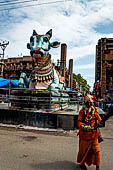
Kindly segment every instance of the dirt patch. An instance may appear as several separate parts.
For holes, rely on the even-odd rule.
[[[32,141],[37,139],[37,137],[35,136],[23,136],[25,137],[21,137],[26,141]]]
[[[34,130],[36,129],[30,129],[18,128],[14,127],[0,126],[0,130],[14,131],[18,131],[31,132],[35,134],[35,133],[38,134],[50,135],[59,136],[68,136],[66,137],[72,136],[76,136],[77,134],[77,128],[76,130],[68,131],[62,130],[60,131],[59,129],[54,131],[50,130],[52,129],[44,130],[46,129],[40,130],[41,129]]]

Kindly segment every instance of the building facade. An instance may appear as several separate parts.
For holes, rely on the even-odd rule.
[[[113,38],[102,38],[98,40],[98,44],[96,46],[96,54],[95,71],[95,81],[96,91],[97,95],[102,96],[105,94],[108,89],[113,88]]]
[[[30,72],[31,74],[32,68],[32,57],[30,56],[24,56],[22,57],[17,57],[13,58],[3,59],[1,61],[0,67],[1,77],[3,77],[7,79],[19,79],[21,72],[26,72],[26,73],[29,77]]]

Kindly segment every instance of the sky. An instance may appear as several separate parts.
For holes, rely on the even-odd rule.
[[[34,29],[36,30],[38,34],[44,34],[52,28],[52,35],[51,42],[58,40],[61,44],[63,43],[67,43],[67,59],[66,63],[68,68],[69,59],[73,59],[73,72],[76,74],[81,74],[83,77],[92,88],[95,81],[95,68],[96,46],[99,39],[104,38],[113,38],[113,0],[42,0],[0,0],[0,41],[5,40],[9,41],[9,45],[5,48],[5,58],[10,57],[19,57],[27,55],[30,55],[30,51],[28,50],[26,46]],[[56,48],[49,50],[52,55],[52,59],[56,64],[58,59],[60,59],[61,51],[60,47],[56,49]],[[0,54],[2,51],[0,48]],[[28,7],[21,7],[26,6]]]

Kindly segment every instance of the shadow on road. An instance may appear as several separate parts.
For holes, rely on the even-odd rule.
[[[36,170],[80,170],[79,165],[73,162],[67,161],[55,161],[57,162],[47,163],[33,164],[31,165],[33,169],[34,168]]]

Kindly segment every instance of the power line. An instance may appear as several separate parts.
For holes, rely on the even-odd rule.
[[[45,5],[52,4],[65,2],[69,1],[73,1],[71,0],[62,0],[58,1],[55,1],[43,3],[41,3],[30,5],[26,5],[15,7],[13,7],[5,9],[0,9],[0,11],[3,11],[16,9],[29,7],[33,7],[34,5],[34,7],[40,5]]]
[[[7,3],[10,2],[8,3],[16,1],[21,1],[19,0],[8,0],[6,1],[1,1],[0,4],[5,3]]]
[[[16,5],[24,3],[28,3],[34,1],[39,1],[37,0],[28,0],[26,1],[14,2],[9,1],[11,2],[9,3],[4,2],[6,3],[4,4],[0,4],[0,8],[2,5],[3,7],[9,5]],[[17,1],[19,0],[15,0]]]

